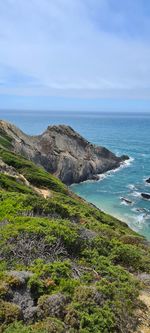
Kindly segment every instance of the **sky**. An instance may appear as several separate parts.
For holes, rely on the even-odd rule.
[[[144,0],[15,0],[0,0],[0,109],[58,110],[129,111],[150,111],[150,0]]]

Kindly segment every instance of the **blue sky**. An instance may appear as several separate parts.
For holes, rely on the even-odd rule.
[[[16,0],[0,0],[0,109],[41,109],[60,110],[127,111],[150,111],[150,0],[144,0]]]

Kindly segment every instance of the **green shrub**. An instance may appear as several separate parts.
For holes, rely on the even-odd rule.
[[[97,333],[97,332],[102,333],[115,333],[115,317],[113,313],[113,311],[106,303],[106,305],[100,308],[98,307],[94,307],[86,310],[82,312],[81,310],[80,314],[80,332]]]
[[[12,303],[11,303],[1,300],[0,303],[0,322],[3,324],[8,324],[12,322],[21,318],[21,312],[20,308],[16,305]]]
[[[49,325],[48,327],[48,322],[46,323],[38,323],[37,325],[33,326],[26,326],[24,325],[20,322],[16,322],[8,326],[4,331],[4,333],[58,333],[56,332],[60,333],[62,332],[61,330],[55,331],[61,327],[56,321],[52,319],[53,320],[49,320]]]
[[[113,260],[114,263],[122,265],[126,267],[130,270],[134,271],[138,270],[142,270],[144,267],[145,260],[143,260],[143,258],[141,250],[137,248],[137,246],[129,244],[124,244],[117,242],[117,244],[113,247],[112,254],[111,253]]]

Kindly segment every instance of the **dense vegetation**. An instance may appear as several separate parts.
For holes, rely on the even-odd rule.
[[[9,146],[9,138],[5,138],[5,142],[1,139],[0,157],[7,165],[12,167],[29,181],[31,187],[21,183],[15,176],[0,173],[0,225],[1,229],[0,248],[1,255],[0,276],[0,314],[1,332],[8,333],[118,333],[126,333],[133,332],[137,325],[136,310],[139,306],[138,296],[142,286],[136,276],[142,272],[150,273],[150,250],[145,240],[127,227],[127,225],[97,209],[72,193],[56,178],[26,159],[7,150]],[[45,199],[34,191],[34,186],[50,190],[50,197]]]

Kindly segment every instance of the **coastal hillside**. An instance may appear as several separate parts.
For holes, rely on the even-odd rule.
[[[24,156],[39,165],[44,167],[47,171],[52,173],[57,177],[61,179],[65,184],[69,185],[73,183],[77,183],[89,179],[97,179],[97,175],[112,169],[119,167],[121,163],[125,161],[129,157],[125,156],[118,157],[104,147],[99,147],[91,144],[71,128],[71,127],[63,125],[55,126],[49,126],[45,132],[38,136],[28,136],[13,125],[4,121],[0,121],[0,143],[2,142],[7,147],[9,144],[9,149]]]
[[[27,136],[11,125],[1,122],[0,143],[0,226],[1,230],[0,245],[0,326],[0,332],[7,333],[144,333],[149,333],[150,319],[148,306],[150,287],[150,250],[149,243],[142,237],[133,231],[124,223],[104,213],[71,192],[64,183],[42,167],[42,162],[50,158],[50,148],[48,144],[47,135],[56,138],[52,142],[52,152],[59,154],[53,147],[54,142],[60,141],[64,132],[67,148],[68,132],[75,136],[74,142],[71,153],[64,151],[64,145],[61,154],[72,154],[73,148],[78,150],[79,144],[75,146],[77,135],[72,129],[62,126],[50,128],[41,136],[35,138]],[[104,154],[105,166],[108,159],[113,168],[122,161],[104,148],[97,148],[91,145],[78,136],[82,149],[80,156],[87,154],[87,145],[91,153],[96,155]],[[43,144],[45,148],[44,154],[42,156]]]

